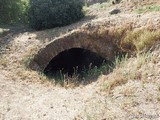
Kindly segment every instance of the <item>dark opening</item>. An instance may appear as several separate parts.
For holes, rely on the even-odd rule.
[[[85,49],[79,48],[71,48],[73,49],[66,50],[60,53],[51,60],[46,68],[45,67],[44,74],[46,74],[48,76],[52,76],[57,75],[55,74],[60,73],[68,75],[70,78],[75,73],[81,74],[84,70],[94,68],[95,66],[100,67],[104,62],[108,61],[103,58],[95,53]]]

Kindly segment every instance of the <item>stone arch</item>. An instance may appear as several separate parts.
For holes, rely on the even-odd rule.
[[[56,56],[63,51],[74,48],[80,48],[88,50],[93,52],[106,59],[107,60],[113,60],[115,56],[115,51],[114,53],[115,48],[114,44],[111,41],[109,37],[102,38],[98,36],[94,37],[91,35],[87,34],[87,32],[75,32],[75,31],[66,35],[55,39],[49,43],[44,48],[40,49],[37,55],[35,55],[34,59],[31,61],[29,65],[31,69],[36,70],[43,72],[44,70],[52,59]]]

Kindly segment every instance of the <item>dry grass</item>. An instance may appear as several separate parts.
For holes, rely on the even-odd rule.
[[[118,49],[119,47],[119,51],[121,51],[129,53],[137,52],[137,53],[145,49],[147,49],[149,48],[158,41],[160,41],[160,30],[158,29],[152,29],[152,26],[149,25],[145,27],[139,28],[134,28],[132,27],[132,23],[128,23],[121,26],[115,27],[109,29],[105,29],[105,27],[103,26],[98,27],[96,33],[98,34],[92,33],[96,36],[99,36],[103,38],[106,38],[107,35],[107,37],[112,39],[115,44],[116,42]]]
[[[160,2],[160,1],[156,0],[122,0],[123,2],[128,3],[134,6],[147,5],[153,4],[151,5],[155,4],[159,4]]]
[[[139,54],[135,57],[128,58],[127,56],[123,57],[120,61],[118,57],[116,60],[116,67],[113,71],[113,72],[108,75],[103,75],[98,79],[102,80],[101,93],[105,98],[104,97],[105,101],[102,105],[102,100],[100,105],[98,102],[93,102],[93,101],[89,104],[87,110],[89,110],[82,114],[83,117],[84,115],[87,120],[87,118],[95,120],[102,119],[117,119],[115,120],[124,119],[147,119],[149,115],[149,117],[154,117],[155,119],[159,119],[159,114],[160,92],[159,82],[160,78],[160,71],[159,67],[160,63],[160,57],[159,53],[160,49],[160,45],[158,42],[157,44],[152,52],[142,53],[144,54]]]
[[[104,79],[104,89],[108,92],[110,93],[116,86],[121,86],[121,85],[126,83],[130,80],[136,80],[144,82],[142,83],[154,82],[158,80],[160,76],[159,77],[160,73],[159,65],[160,57],[158,52],[156,53],[152,53],[148,52],[148,53],[139,54],[138,53],[136,57],[128,58],[126,58],[121,61],[116,62],[116,67],[112,73],[107,76],[103,76],[102,79]],[[160,45],[160,44],[156,45],[159,47]],[[157,52],[158,50],[159,52],[160,48],[158,48]]]
[[[111,3],[107,2],[103,3],[100,3],[102,4],[98,3],[94,4],[88,7],[84,6],[86,7],[83,8],[85,12],[89,12],[91,10],[99,11],[103,11],[106,10],[110,5],[111,7]]]
[[[6,56],[1,56],[0,62],[0,66],[6,67],[9,61]]]
[[[137,13],[141,14],[142,13],[151,12],[158,11],[156,12],[160,11],[160,6],[155,5],[152,5],[148,6],[144,6],[134,11]]]
[[[115,48],[116,52],[123,53],[127,53],[130,55],[128,56],[135,55],[137,54],[135,53],[139,53],[143,51],[143,52],[148,50],[155,44],[159,41],[160,41],[160,29],[153,29],[155,28],[151,26],[153,25],[148,24],[148,25],[144,27],[136,28],[133,27],[133,23],[123,23],[122,25],[114,27],[107,28],[104,24],[96,26],[92,31],[92,25],[91,27],[91,31],[90,28],[86,28],[88,29],[87,33],[95,39],[103,39],[109,42],[113,42],[113,45],[114,43],[116,47]]]
[[[129,47],[130,45],[133,49],[134,47],[136,51],[140,51],[144,49],[145,48],[147,48],[154,44],[156,41],[160,40],[160,30],[151,31],[146,29],[143,29],[137,30],[136,29],[132,31],[127,31],[127,33],[125,37],[123,39],[121,43],[121,46]]]

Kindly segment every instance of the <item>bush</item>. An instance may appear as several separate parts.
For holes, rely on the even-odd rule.
[[[81,0],[30,0],[29,16],[29,20],[31,27],[38,30],[47,28],[51,28],[55,27],[64,26],[72,23],[77,21],[83,17],[84,15],[82,11],[83,3]]]
[[[26,22],[27,20],[26,13],[28,5],[29,0],[0,0],[0,23],[3,24],[10,24],[15,23],[20,21],[21,22]]]

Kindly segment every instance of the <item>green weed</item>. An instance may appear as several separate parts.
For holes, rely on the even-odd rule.
[[[145,6],[136,10],[134,11],[139,14],[147,12],[160,11],[160,6],[154,6],[156,5],[152,6]]]

